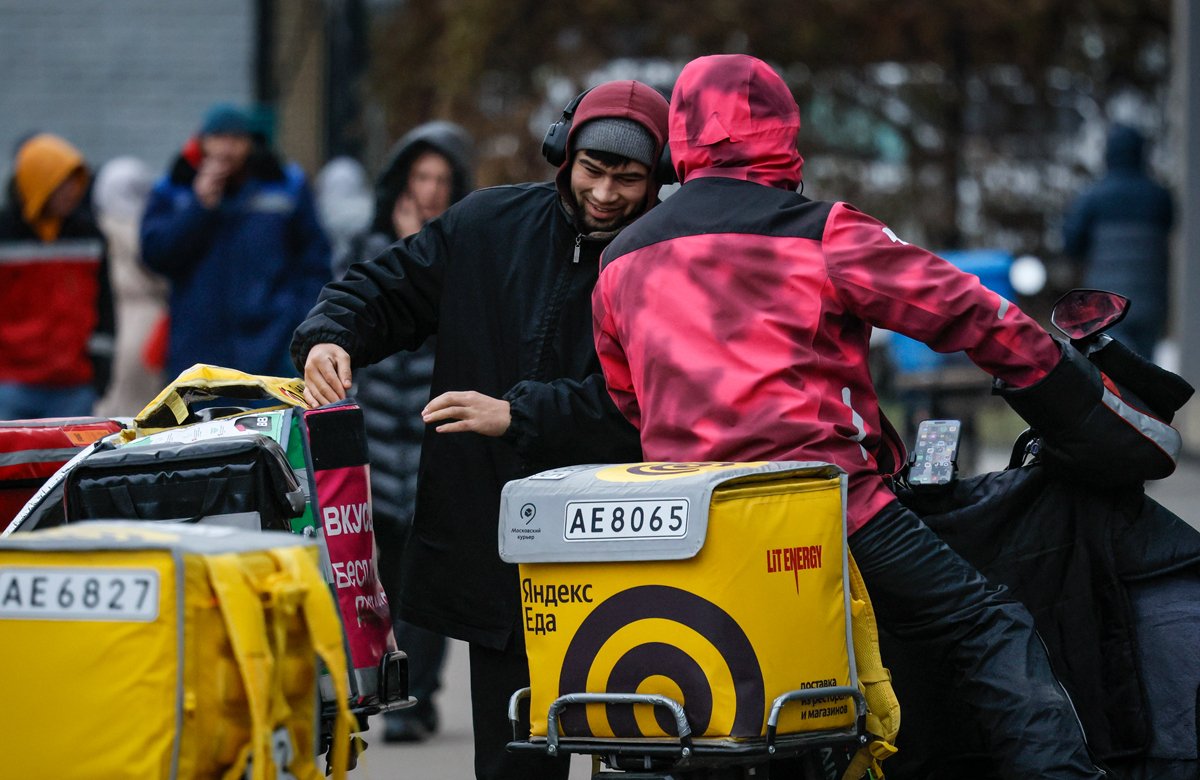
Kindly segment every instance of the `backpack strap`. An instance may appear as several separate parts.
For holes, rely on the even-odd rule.
[[[858,750],[844,774],[842,780],[858,780],[863,777],[884,778],[880,762],[897,752],[895,744],[900,725],[900,706],[892,686],[890,671],[883,666],[874,611],[863,579],[852,557],[848,555],[851,603],[853,643],[859,683],[867,703],[866,728],[869,738],[868,743]]]
[[[270,646],[261,600],[246,578],[239,555],[235,552],[205,557],[210,582],[216,596],[247,697],[251,719],[251,742],[248,750],[244,750],[226,776],[242,777],[247,759],[251,766],[250,780],[267,780],[267,765],[270,754],[270,732],[271,684],[275,674],[275,659]]]
[[[342,624],[329,589],[307,547],[272,548],[269,552],[281,569],[291,575],[290,579],[302,586],[303,597],[300,604],[313,647],[329,673],[334,690],[336,712],[332,735],[331,773],[334,780],[344,780],[349,769],[351,738],[356,721],[349,708],[348,671]]]
[[[272,754],[273,724],[285,722],[289,712],[282,685],[282,658],[286,648],[287,616],[301,610],[313,648],[330,673],[335,693],[337,711],[333,732],[333,749],[330,768],[333,780],[344,780],[347,773],[350,739],[354,720],[348,706],[347,671],[341,624],[333,606],[332,599],[308,548],[291,547],[266,550],[278,567],[278,571],[251,583],[237,554],[207,556],[209,578],[218,601],[247,695],[251,718],[251,741],[225,776],[241,779],[250,763],[249,780],[266,780],[273,765]],[[263,606],[271,606],[272,624],[268,627]]]

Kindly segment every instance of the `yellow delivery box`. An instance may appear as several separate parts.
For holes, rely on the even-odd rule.
[[[764,737],[774,701],[797,692],[858,685],[851,626],[845,522],[845,475],[838,467],[823,463],[652,463],[562,468],[509,483],[503,491],[499,535],[501,558],[519,564],[522,611],[531,677],[530,706],[531,737],[544,739],[552,702],[569,694],[657,694],[682,703],[692,735],[697,739],[736,742]],[[668,711],[642,704],[589,704],[562,709],[558,722],[564,737],[649,738],[673,736],[678,730]],[[852,728],[858,713],[853,699],[843,694],[789,702],[778,711],[778,735]]]
[[[88,522],[0,539],[0,684],[5,703],[0,709],[0,733],[13,749],[6,752],[3,776],[71,778],[322,778],[326,772],[316,765],[317,656],[328,664],[341,696],[331,758],[335,776],[345,777],[350,724],[341,629],[329,590],[320,574],[315,543],[289,533],[251,533],[224,527],[133,522]]]

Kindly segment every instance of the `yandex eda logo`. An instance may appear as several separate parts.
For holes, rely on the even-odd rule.
[[[367,502],[349,504],[325,507],[322,512],[325,534],[331,536],[364,532],[373,530],[373,525]]]
[[[823,545],[817,545],[767,549],[767,573],[784,572],[792,572],[795,580],[796,593],[799,593],[799,572],[803,570],[818,569],[822,567]]]

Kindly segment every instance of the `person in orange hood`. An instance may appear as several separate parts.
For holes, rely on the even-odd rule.
[[[85,197],[92,177],[81,153],[61,137],[41,132],[28,138],[17,148],[7,202],[0,214],[0,419],[78,416],[91,414],[94,401],[107,383],[112,352],[114,322],[105,243],[89,212]]]

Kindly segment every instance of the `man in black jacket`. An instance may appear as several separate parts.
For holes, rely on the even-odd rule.
[[[442,398],[425,416],[426,422],[440,422],[441,436],[427,429],[422,452],[414,526],[405,549],[399,612],[406,620],[470,643],[476,777],[564,778],[568,772],[566,760],[506,754],[508,697],[529,680],[520,620],[517,569],[499,561],[496,540],[500,493],[504,483],[548,467],[587,462],[623,462],[641,459],[636,432],[621,416],[608,396],[592,343],[590,301],[601,251],[623,227],[658,200],[654,171],[667,137],[667,102],[656,91],[638,82],[620,81],[597,86],[571,105],[555,128],[566,136],[566,157],[554,182],[486,188],[469,196],[373,260],[352,266],[344,280],[329,284],[292,341],[293,360],[304,369],[308,401],[319,404],[340,400],[351,385],[351,371],[398,351],[416,349],[429,335],[438,335],[432,392]],[[476,435],[506,431],[502,439]]]

